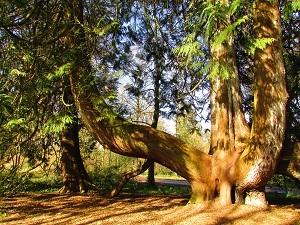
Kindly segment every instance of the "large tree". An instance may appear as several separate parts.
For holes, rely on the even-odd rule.
[[[90,60],[88,56],[84,30],[74,22],[73,32],[69,35],[69,44],[73,51],[73,65],[69,74],[72,90],[77,108],[85,125],[100,143],[107,145],[111,150],[119,154],[150,159],[171,169],[188,180],[192,188],[191,202],[198,202],[215,198],[218,191],[223,205],[231,203],[231,186],[236,185],[240,197],[249,189],[258,188],[264,184],[274,172],[281,148],[283,140],[285,117],[285,107],[287,96],[285,85],[285,75],[282,54],[280,15],[278,1],[257,0],[253,10],[256,38],[271,38],[272,42],[263,49],[257,49],[255,53],[255,79],[254,102],[253,123],[249,133],[240,106],[240,95],[238,78],[234,75],[225,80],[218,76],[213,82],[215,97],[213,109],[213,126],[219,126],[218,130],[212,129],[212,136],[217,135],[213,145],[216,149],[214,155],[208,155],[169,134],[156,130],[150,127],[129,123],[115,114],[103,99],[99,98],[90,86],[88,95],[82,86],[86,78],[91,73]],[[212,58],[222,61],[229,60],[231,67],[231,71],[236,72],[231,39],[217,45],[212,51]],[[71,1],[68,14],[70,21],[83,21],[83,7],[81,1]],[[97,100],[97,110],[93,104]],[[221,119],[222,113],[227,116]]]
[[[104,4],[100,1],[71,0],[64,3],[55,18],[62,23],[60,27],[45,29],[52,34],[57,30],[61,31],[56,38],[44,43],[39,40],[42,44],[56,43],[61,44],[62,54],[57,53],[53,54],[63,60],[62,64],[68,65],[67,72],[75,104],[81,120],[98,141],[112,151],[123,155],[148,159],[147,162],[155,161],[169,168],[188,180],[191,185],[192,191],[190,202],[201,202],[219,197],[221,205],[232,204],[231,189],[236,186],[239,203],[243,200],[245,192],[252,189],[260,188],[273,174],[278,161],[284,138],[287,95],[285,84],[285,71],[283,61],[281,34],[281,21],[279,7],[279,1],[256,0],[251,7],[246,9],[251,12],[253,22],[254,42],[264,41],[265,45],[254,48],[253,64],[254,70],[253,93],[253,108],[251,124],[247,122],[242,107],[243,99],[238,70],[234,42],[234,31],[238,26],[249,23],[246,16],[237,18],[236,12],[241,1],[204,1],[208,3],[203,7],[202,2],[192,1],[189,10],[193,22],[197,21],[196,17],[207,19],[207,30],[206,35],[209,52],[210,69],[211,105],[211,145],[210,154],[204,153],[199,149],[171,135],[151,127],[131,123],[120,117],[106,95],[105,89],[111,89],[108,84],[99,83],[99,79],[105,79],[113,70],[114,61],[122,62],[122,58],[114,59],[121,55],[117,48],[116,41],[116,36],[123,37],[120,33],[120,14],[126,18],[122,7],[122,1]],[[203,32],[199,28],[189,37],[204,44]],[[94,10],[102,15],[99,21],[95,18],[86,15]],[[187,52],[194,51],[197,45],[187,47]],[[73,143],[76,148],[78,139],[74,136]],[[68,143],[69,132],[63,133]],[[95,71],[97,66],[102,68],[99,74]],[[193,26],[187,26],[187,31],[193,31]],[[110,54],[112,48],[118,54]],[[202,9],[200,15],[196,14],[198,9]],[[129,11],[131,1],[127,1]],[[15,38],[17,33],[9,33]],[[159,57],[154,55],[154,62]],[[205,16],[206,11],[212,14]],[[124,24],[131,22],[129,18]],[[44,29],[50,24],[45,23]],[[78,129],[75,125],[74,130]]]
[[[63,21],[62,10],[63,6],[52,1],[42,5],[43,2],[30,1],[26,2],[2,1],[1,16],[0,24],[1,44],[4,50],[1,59],[1,79],[3,83],[0,89],[12,98],[20,100],[11,103],[13,109],[8,123],[15,123],[14,127],[5,127],[11,134],[11,138],[1,130],[2,136],[10,140],[10,144],[6,144],[6,149],[19,149],[19,156],[28,158],[34,168],[38,165],[47,164],[51,149],[55,142],[59,142],[62,150],[61,164],[64,187],[62,190],[66,192],[75,192],[85,189],[83,184],[88,178],[80,156],[78,135],[79,129],[79,124],[74,103],[72,106],[72,95],[65,72],[68,66],[60,59],[64,57],[62,35],[69,29],[68,24]],[[16,144],[21,146],[16,148]],[[5,156],[4,152],[1,157]]]

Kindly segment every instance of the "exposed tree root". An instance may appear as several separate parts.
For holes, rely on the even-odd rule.
[[[260,190],[252,190],[247,193],[245,200],[245,204],[261,208],[268,208],[268,202],[267,202],[265,193],[263,189],[265,188],[261,188]]]
[[[66,187],[66,185],[62,186],[58,191],[58,193],[86,193],[90,190],[93,190],[97,192],[101,193],[101,189],[96,186],[96,185],[89,181],[85,179],[83,180],[81,180],[81,184],[79,188],[75,190],[79,190],[77,191],[73,191],[69,188]]]

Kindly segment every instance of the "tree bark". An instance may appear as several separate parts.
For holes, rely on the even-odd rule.
[[[148,169],[147,182],[149,186],[154,186],[156,185],[155,180],[155,163],[153,162],[152,161]]]
[[[211,48],[211,60],[222,64],[227,67],[230,73],[230,78],[222,78],[222,73],[217,77],[212,79],[211,84],[211,145],[210,150],[211,154],[220,151],[236,151],[241,152],[245,147],[246,140],[249,138],[250,130],[246,122],[242,109],[242,100],[240,86],[233,47],[233,41],[232,39],[216,48]]]
[[[257,0],[254,6],[254,25],[256,38],[272,38],[275,40],[264,49],[256,49],[254,60],[255,69],[254,73],[255,77],[254,104],[253,121],[249,143],[246,149],[243,153],[239,162],[239,173],[238,186],[239,200],[243,195],[242,193],[248,190],[258,188],[266,183],[275,171],[284,139],[285,123],[285,108],[287,100],[287,93],[285,83],[285,72],[282,53],[281,32],[281,22],[280,20],[279,1]]]
[[[63,186],[61,192],[65,193],[88,192],[88,187],[87,182],[89,182],[89,177],[86,171],[80,154],[79,135],[79,126],[78,117],[74,103],[74,99],[69,85],[64,89],[62,101],[67,108],[68,112],[74,117],[72,124],[68,124],[61,134],[61,143],[62,153],[61,160],[62,170]]]
[[[79,129],[77,121],[67,127],[62,133],[61,137],[62,157],[61,155],[62,171],[63,183],[64,185],[61,191],[65,193],[85,192],[88,190],[88,186],[86,185],[86,181],[89,181],[89,177],[84,167],[82,159],[80,153],[79,143],[79,139],[78,132],[79,134]]]
[[[227,205],[232,203],[232,188],[236,181],[236,165],[240,154],[244,149],[250,134],[250,129],[248,126],[242,110],[242,94],[240,88],[240,84],[236,62],[236,58],[234,50],[233,37],[229,37],[228,40],[221,44],[215,45],[212,40],[210,51],[212,66],[212,70],[217,70],[213,67],[218,67],[218,71],[222,72],[222,68],[227,70],[229,77],[224,77],[224,74],[213,74],[211,80],[211,138],[210,153],[213,154],[213,158],[212,175],[218,185],[220,201],[222,205]],[[230,18],[227,18],[227,25],[223,23],[218,23],[216,29],[221,32],[230,22]],[[229,5],[228,1],[223,1],[224,6]]]
[[[159,163],[176,172],[190,182],[192,189],[192,201],[197,202],[211,199],[214,187],[210,187],[211,163],[211,156],[207,155],[178,139],[166,133],[147,126],[132,124],[114,116],[112,120],[103,117],[101,112],[95,110],[91,104],[85,100],[85,96],[81,95],[78,89],[76,75],[81,73],[73,71],[70,77],[76,104],[81,115],[82,120],[90,131],[98,141],[112,151],[122,155],[149,159]]]
[[[245,191],[260,188],[273,174],[278,160],[283,141],[285,126],[285,107],[287,98],[287,94],[285,84],[285,74],[282,55],[281,30],[280,15],[277,1],[259,0],[255,2],[254,12],[254,23],[256,38],[274,38],[274,42],[262,50],[257,49],[255,55],[255,81],[253,122],[250,134],[241,107],[241,96],[240,87],[233,48],[233,41],[229,39],[228,42],[223,43],[217,47],[212,45],[211,51],[212,61],[222,65],[226,65],[231,77],[227,79],[223,79],[219,76],[211,82],[211,120],[212,124],[211,133],[211,152],[213,153],[212,170],[219,187],[220,200],[222,204],[230,204],[231,200],[230,194],[232,185],[236,184],[238,192],[237,199],[239,202],[243,201]],[[221,25],[217,28],[222,29]]]

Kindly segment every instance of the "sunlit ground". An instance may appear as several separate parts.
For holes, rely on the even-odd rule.
[[[221,208],[213,204],[207,205],[186,205],[188,199],[180,197],[147,196],[128,194],[124,194],[117,198],[113,199],[106,198],[102,196],[89,194],[87,195],[69,195],[47,194],[31,194],[14,197],[2,197],[0,203],[0,224],[36,224],[47,224],[52,225],[65,224],[112,224],[116,225],[123,224],[167,224],[171,225],[176,224],[238,224],[273,225],[296,224],[300,219],[300,204],[284,206],[272,206],[268,209],[261,209],[248,206],[238,206],[234,205]]]

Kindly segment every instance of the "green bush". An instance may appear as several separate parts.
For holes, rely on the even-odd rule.
[[[30,175],[26,174],[21,174],[17,172],[13,171],[1,171],[0,174],[0,194],[2,195],[6,193],[15,193],[23,191],[24,187],[30,179]]]
[[[9,194],[14,194],[22,192],[52,192],[57,190],[62,186],[62,182],[60,178],[54,175],[49,177],[44,175],[44,174],[38,177],[34,177],[33,174],[29,173],[26,174],[18,173],[2,172],[0,174],[0,195]]]
[[[119,168],[118,166],[110,166],[112,167],[107,167],[103,169],[91,172],[89,172],[89,175],[92,182],[94,184],[98,187],[104,192],[107,192],[111,190],[120,179],[121,177],[120,173]]]
[[[296,188],[300,188],[298,184],[292,179],[284,175],[280,174],[276,174],[268,181],[267,185],[269,186],[273,186],[282,187],[287,189]]]

